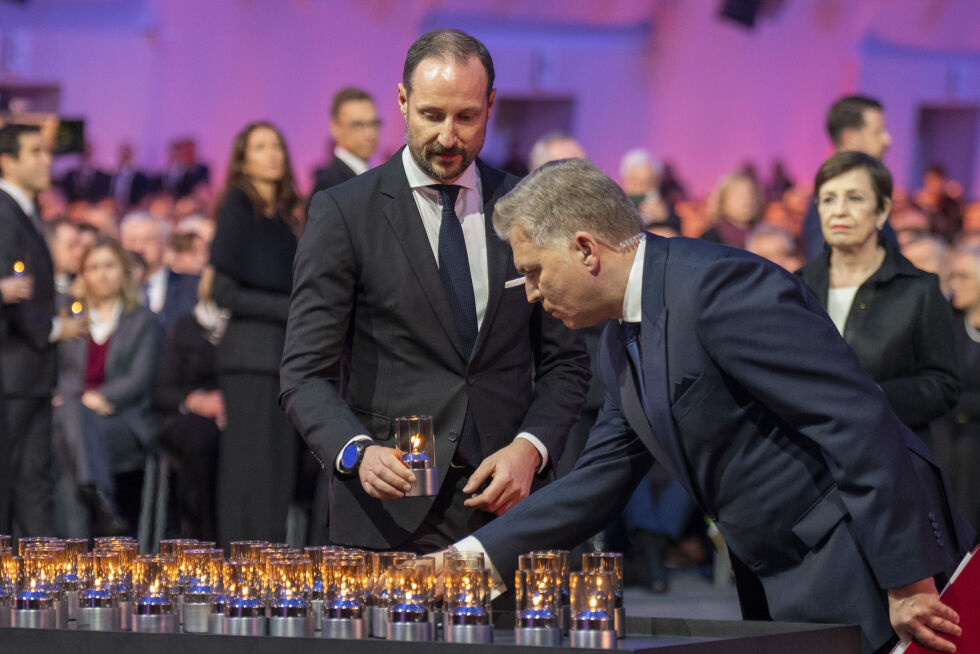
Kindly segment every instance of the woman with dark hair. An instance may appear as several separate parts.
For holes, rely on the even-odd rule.
[[[267,122],[250,123],[236,137],[217,213],[217,230],[210,255],[215,272],[212,294],[216,303],[231,314],[217,353],[218,378],[225,404],[226,425],[219,444],[217,494],[218,535],[222,543],[243,539],[282,542],[286,534],[285,519],[294,490],[300,439],[277,404],[279,389],[279,365],[285,336],[298,227],[294,214],[299,202],[286,144],[279,130]]]
[[[922,438],[926,436],[929,422],[950,410],[960,393],[960,369],[954,345],[952,315],[935,276],[915,268],[891,241],[878,235],[891,210],[892,177],[880,160],[860,152],[846,151],[831,156],[820,168],[815,179],[814,195],[826,244],[823,254],[797,273],[823,304],[837,328],[854,351],[865,370],[880,387],[898,417]]]
[[[114,239],[103,237],[82,258],[80,268],[84,305],[89,327],[89,338],[59,343],[58,401],[55,410],[55,432],[65,445],[63,464],[77,487],[80,497],[90,513],[90,532],[95,536],[128,531],[117,506],[114,477],[142,469],[146,451],[156,433],[157,423],[149,400],[163,334],[155,315],[138,303],[129,254]],[[135,505],[127,518],[134,520]]]

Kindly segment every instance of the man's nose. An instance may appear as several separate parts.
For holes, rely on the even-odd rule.
[[[532,304],[541,301],[541,294],[537,286],[526,281],[525,284],[525,289],[528,302]]]
[[[457,136],[456,138],[455,124],[451,119],[447,119],[441,127],[439,135],[439,144],[447,148],[453,147],[456,143]]]

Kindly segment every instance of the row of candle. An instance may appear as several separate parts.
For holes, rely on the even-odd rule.
[[[68,605],[55,620],[58,627],[71,618],[87,621],[91,628],[130,628],[137,631],[176,631],[180,621],[188,632],[256,634],[269,630],[276,635],[303,636],[318,628],[328,637],[357,638],[369,635],[404,640],[431,640],[437,633],[437,559],[405,552],[373,552],[326,546],[291,549],[286,545],[251,540],[231,543],[229,560],[213,543],[194,540],[166,540],[160,542],[160,555],[139,555],[137,542],[127,538],[99,538],[89,553],[87,540],[19,539],[19,556],[13,556],[9,539],[0,535],[0,625],[35,626],[26,619],[17,624],[18,610],[42,610],[69,600]],[[605,646],[623,636],[622,556],[615,553],[586,553],[581,572],[570,572],[568,551],[541,551],[521,555],[515,575],[518,641],[528,644],[560,644],[562,631],[589,635],[587,646]],[[492,641],[491,574],[480,552],[448,552],[443,559],[444,601],[441,607],[445,637],[449,641],[484,642]],[[14,614],[4,623],[3,607]]]

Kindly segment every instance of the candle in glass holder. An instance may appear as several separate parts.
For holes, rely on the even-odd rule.
[[[11,612],[14,600],[14,578],[9,574],[13,565],[13,552],[9,545],[5,546],[0,546],[0,627],[7,627],[11,626],[12,617]],[[9,542],[9,536],[6,542]]]
[[[615,601],[614,624],[618,640],[626,637],[625,627],[626,619],[623,599],[624,595],[624,569],[622,553],[614,552],[584,552],[582,562],[582,572],[608,572],[612,574],[613,580],[613,590]]]
[[[171,555],[148,555],[136,556],[133,569],[133,593],[136,598],[134,603],[133,630],[137,632],[150,633],[176,633],[178,625],[177,617],[174,611],[172,592],[174,586],[173,577],[176,571],[176,558]]]
[[[471,551],[451,551],[445,553],[443,559],[443,564],[445,571],[464,570],[477,570],[486,567],[484,553]]]
[[[618,643],[614,626],[615,596],[615,582],[613,572],[574,572],[569,575],[571,600],[572,624],[570,633],[572,647],[585,648],[614,649]]]
[[[416,558],[416,554],[409,552],[399,552],[372,552],[368,554],[366,559],[369,572],[364,595],[367,613],[368,631],[371,636],[377,638],[387,638],[388,609],[390,602],[390,590],[392,586],[392,577],[396,566],[406,561]]]
[[[109,551],[117,553],[118,557],[119,571],[116,582],[116,600],[120,610],[121,620],[121,630],[126,631],[132,630],[135,611],[133,600],[133,579],[135,560],[139,550],[138,542],[128,537],[100,537],[95,539],[95,547],[92,552]]]
[[[103,550],[90,554],[91,568],[87,573],[83,582],[83,588],[79,591],[78,600],[77,620],[79,628],[95,631],[117,631],[121,629],[121,617],[116,594],[116,585],[120,574],[119,553],[114,551]]]
[[[560,647],[562,640],[562,631],[560,625],[558,599],[560,595],[561,580],[558,574],[548,569],[538,570],[528,568],[515,571],[515,588],[517,613],[515,631],[516,641],[519,645]]]
[[[432,626],[429,621],[432,597],[434,596],[434,570],[431,560],[419,559],[410,559],[394,567],[389,578],[389,603],[387,615],[387,635],[388,640],[413,641],[432,641]]]
[[[438,494],[438,472],[436,464],[432,416],[409,416],[395,419],[397,446],[402,452],[402,461],[415,475],[415,483],[406,496],[432,496]]]
[[[322,561],[322,574],[324,581],[324,602],[321,623],[322,637],[341,639],[364,639],[368,632],[364,600],[365,588],[368,582],[366,558],[362,553],[341,552],[328,554]]]
[[[239,559],[231,559],[224,562],[223,573],[226,596],[224,606],[224,617],[222,621],[223,633],[227,635],[251,635],[255,636],[266,635],[266,618],[265,603],[262,598],[263,588],[263,574],[259,563],[251,560]]]
[[[486,568],[471,568],[445,570],[445,633],[447,642],[474,643],[493,643],[493,631],[490,598],[490,570]]]
[[[182,561],[181,569],[185,579],[184,598],[181,604],[181,620],[182,628],[185,633],[208,633],[209,628],[208,624],[212,597],[220,584],[221,572],[221,558],[222,550],[211,548],[194,548],[181,551]]]
[[[314,629],[310,598],[313,577],[311,560],[301,552],[300,554],[288,554],[269,559],[267,566],[267,574],[270,588],[269,615],[269,634],[273,636],[286,637],[312,637]]]
[[[15,595],[12,611],[12,626],[22,628],[37,628],[52,629],[57,627],[57,623],[54,602],[50,589],[55,567],[53,554],[43,552],[24,551],[20,563],[19,581],[18,585],[20,589]],[[25,550],[22,544],[21,550]]]
[[[17,278],[22,278],[26,273],[26,267],[23,261],[18,260],[14,262],[12,268],[13,276]]]

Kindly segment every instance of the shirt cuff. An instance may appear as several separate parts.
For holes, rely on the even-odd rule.
[[[534,435],[527,432],[520,432],[514,439],[524,439],[530,442],[535,448],[541,456],[541,464],[537,470],[538,473],[543,472],[549,460],[548,451],[544,444],[536,437]]]
[[[51,323],[51,327],[48,338],[48,343],[54,343],[58,341],[61,335],[62,327],[61,321],[59,317],[53,317]]]
[[[491,575],[491,599],[495,599],[507,591],[507,587],[479,540],[472,536],[468,536],[453,545],[457,551],[474,552],[479,552],[483,554],[486,564],[490,571]]]
[[[357,441],[366,440],[370,441],[373,440],[370,436],[364,435],[357,435],[349,440],[341,449],[336,458],[335,463],[335,468],[337,472],[342,472],[341,466],[341,462],[344,450],[352,443]]]

